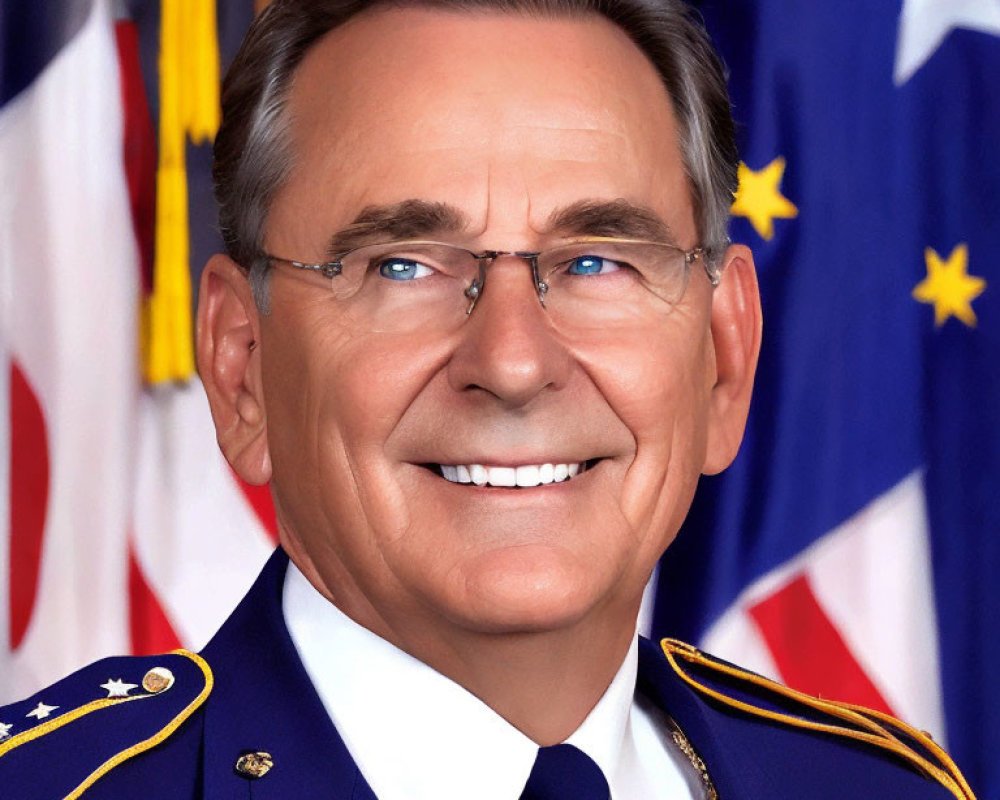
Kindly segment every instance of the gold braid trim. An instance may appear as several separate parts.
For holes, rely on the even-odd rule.
[[[126,760],[163,742],[196,710],[202,705],[214,686],[214,677],[208,664],[199,655],[183,650],[176,650],[171,654],[182,656],[191,660],[199,667],[205,679],[205,685],[197,696],[159,732],[110,758],[96,769],[63,800],[76,800],[102,776]],[[119,698],[105,698],[93,701],[15,736],[0,745],[0,756],[21,745],[30,742],[96,711],[124,703],[159,696],[153,693]]]
[[[877,710],[846,703],[839,703],[839,705],[863,715],[874,717],[889,726],[901,731],[908,736],[918,741],[931,752],[958,783],[965,793],[964,797],[974,800],[974,794],[958,767],[944,749],[939,746],[930,735],[911,726],[903,721]]]
[[[824,700],[789,688],[760,676],[711,659],[692,646],[673,639],[662,639],[661,647],[669,663],[678,676],[697,691],[726,705],[752,715],[796,727],[861,741],[897,755],[940,783],[958,800],[976,800],[971,789],[952,759],[926,734],[886,714],[850,704]],[[797,701],[810,708],[863,729],[859,730],[836,724],[816,722],[758,707],[728,696],[703,684],[687,673],[677,662],[677,656],[715,671],[747,682],[783,697]],[[935,764],[905,744],[880,722],[920,743],[941,763]]]
[[[188,718],[202,705],[214,687],[214,678],[211,669],[205,660],[198,655],[184,650],[174,650],[173,654],[189,658],[201,669],[205,679],[205,684],[200,693],[172,720],[156,734],[111,757],[95,770],[74,790],[63,799],[65,800],[76,800],[101,777],[128,759],[152,748],[164,741]]]

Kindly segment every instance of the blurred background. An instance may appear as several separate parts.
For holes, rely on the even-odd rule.
[[[734,467],[701,483],[689,521],[659,567],[642,623],[651,634],[678,636],[800,689],[893,712],[945,742],[981,798],[1000,796],[1000,469],[1000,2],[994,0],[707,0],[698,4],[728,66],[742,161],[730,236],[754,249],[761,280],[766,334],[747,437]],[[241,485],[219,454],[191,352],[192,291],[206,257],[220,249],[210,188],[211,142],[218,125],[218,81],[255,13],[252,0],[3,0],[0,26],[0,703],[22,697],[103,654],[202,647],[251,583],[276,541],[268,489]]]

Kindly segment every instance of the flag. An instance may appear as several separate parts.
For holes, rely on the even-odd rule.
[[[194,376],[191,343],[191,261],[221,248],[214,240],[207,146],[218,124],[219,34],[231,53],[252,17],[250,1],[217,4],[200,0],[135,0],[123,18],[110,0],[8,0],[0,13],[0,443],[0,703],[22,697],[90,661],[111,653],[160,651],[181,645],[200,649],[240,598],[274,545],[274,520],[267,489],[241,485],[218,452],[204,394]]]
[[[705,649],[805,690],[890,711],[944,740],[980,797],[1000,797],[1000,683],[991,676],[1000,660],[1000,594],[993,588],[1000,565],[1000,169],[1000,92],[1000,5],[992,0],[919,0],[862,2],[777,0],[702,1],[700,10],[727,63],[742,160],[730,234],[753,248],[761,283],[765,337],[747,434],[736,463],[724,474],[701,482],[691,515],[661,564],[653,630],[699,642]]]

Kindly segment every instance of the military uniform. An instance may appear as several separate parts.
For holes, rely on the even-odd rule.
[[[0,796],[7,800],[48,800],[83,797],[87,800],[195,800],[319,800],[374,800],[374,796],[325,711],[292,644],[282,615],[282,587],[288,558],[279,550],[271,559],[250,592],[200,656],[182,651],[158,657],[120,657],[101,660],[22,702],[0,708]],[[702,775],[706,796],[737,800],[878,798],[882,800],[944,800],[974,796],[957,769],[929,738],[880,713],[807,697],[671,640],[657,644],[641,641],[637,691],[668,712],[677,725],[672,738]]]

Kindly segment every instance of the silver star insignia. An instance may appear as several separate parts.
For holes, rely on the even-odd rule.
[[[39,720],[49,717],[52,711],[56,710],[59,706],[53,706],[47,705],[42,702],[39,702],[38,706],[33,710],[26,714],[27,717],[34,717]]]
[[[100,687],[108,692],[107,698],[125,697],[128,696],[129,691],[137,687],[137,685],[123,682],[121,678],[113,680],[109,678],[107,682]]]
[[[0,742],[11,736],[11,731],[13,728],[13,724],[7,724],[0,722]]]

